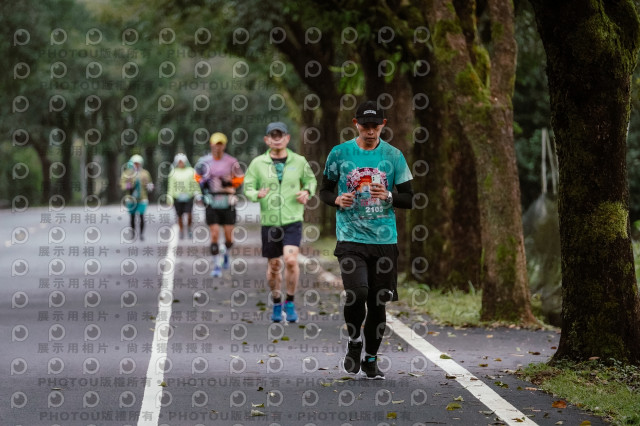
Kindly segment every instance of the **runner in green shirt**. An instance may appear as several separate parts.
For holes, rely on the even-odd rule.
[[[313,172],[306,159],[287,148],[290,138],[286,124],[279,122],[268,124],[264,140],[269,148],[266,153],[256,158],[250,163],[245,176],[245,194],[250,201],[260,202],[262,247],[262,256],[268,259],[267,278],[273,301],[272,321],[279,322],[283,319],[282,311],[284,307],[287,322],[295,322],[299,319],[293,302],[299,277],[298,255],[302,234],[302,224],[305,206],[309,198],[314,195],[317,186],[317,182]],[[281,292],[283,268],[286,285],[286,299],[283,306]]]

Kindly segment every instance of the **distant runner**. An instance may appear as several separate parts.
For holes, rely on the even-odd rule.
[[[190,165],[186,155],[182,153],[177,153],[174,158],[172,171],[168,179],[168,190],[167,194],[174,206],[176,212],[180,233],[180,239],[184,238],[185,234],[184,229],[183,216],[187,215],[187,229],[188,237],[192,239],[192,212],[194,197],[201,194],[200,188],[195,179],[195,171]]]
[[[233,244],[233,231],[236,220],[235,204],[237,200],[235,196],[236,189],[242,185],[245,176],[236,158],[226,153],[227,138],[223,133],[217,132],[210,137],[211,153],[199,159],[195,167],[196,178],[200,185],[203,195],[203,201],[206,207],[206,222],[210,228],[211,240],[210,251],[213,257],[213,267],[211,275],[215,277],[222,277],[222,269],[228,269],[230,264],[230,250]],[[224,230],[225,244],[223,248],[219,248],[219,228],[221,224]],[[218,256],[223,254],[221,263]]]
[[[140,216],[139,223],[139,231],[138,236],[140,241],[144,241],[144,224],[145,226],[144,216],[148,203],[148,192],[153,191],[154,187],[149,172],[143,168],[144,161],[141,155],[135,153],[124,167],[120,180],[121,188],[125,193],[125,202],[130,215],[130,226],[135,235],[135,228],[136,215]]]

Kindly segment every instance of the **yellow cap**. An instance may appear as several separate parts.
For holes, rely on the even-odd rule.
[[[210,145],[221,143],[224,145],[228,144],[227,143],[227,138],[224,134],[220,132],[216,132],[211,135],[210,140]]]

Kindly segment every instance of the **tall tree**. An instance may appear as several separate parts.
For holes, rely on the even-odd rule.
[[[476,176],[482,250],[482,281],[483,294],[481,319],[513,321],[526,324],[535,322],[530,306],[521,215],[520,197],[513,136],[513,112],[512,103],[516,58],[513,9],[512,1],[489,0],[483,5],[487,12],[481,15],[488,21],[488,33],[486,44],[481,40],[475,2],[429,0],[424,3],[424,13],[432,33],[436,66],[441,70],[439,83],[452,108],[452,124],[460,127],[457,135],[472,147]]]
[[[563,291],[562,334],[554,359],[585,360],[592,356],[640,363],[640,305],[630,238],[627,172],[625,159],[627,130],[630,112],[631,75],[635,67],[640,46],[640,21],[632,0],[608,1],[571,1],[531,0],[536,16],[537,26],[546,51],[552,122],[558,148],[559,170],[559,209]]]

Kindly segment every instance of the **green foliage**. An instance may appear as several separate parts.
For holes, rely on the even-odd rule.
[[[534,384],[541,389],[582,408],[590,411],[597,415],[604,416],[614,424],[625,425],[640,425],[640,369],[636,366],[623,364],[615,360],[611,359],[604,362],[597,360],[580,363],[561,362],[553,365],[541,364],[530,364],[517,373],[521,378]]]
[[[124,162],[133,152],[145,153],[147,165],[160,193],[164,190],[160,170],[178,150],[186,152],[192,162],[208,150],[207,140],[196,141],[195,135],[203,128],[206,132],[223,131],[232,139],[236,137],[241,143],[229,145],[228,151],[246,163],[265,148],[261,138],[268,121],[285,120],[289,114],[293,115],[299,110],[289,102],[280,110],[269,110],[269,98],[277,89],[279,83],[267,80],[268,70],[262,57],[258,64],[246,61],[250,73],[245,77],[232,78],[233,68],[239,59],[226,53],[218,33],[213,35],[202,57],[188,48],[194,45],[195,30],[190,23],[179,23],[179,16],[172,14],[163,17],[161,23],[152,4],[116,2],[107,4],[69,0],[39,2],[28,0],[15,5],[2,4],[0,51],[5,59],[0,66],[5,75],[13,75],[15,65],[24,62],[32,73],[25,79],[4,79],[0,81],[0,113],[7,118],[0,123],[0,131],[9,136],[22,128],[30,134],[27,146],[35,148],[41,161],[59,161],[77,165],[82,154],[89,161],[103,161],[102,172],[112,171],[104,161]],[[160,31],[168,24],[173,25],[177,41],[167,44],[158,43]],[[59,147],[49,144],[49,136],[56,128],[64,131],[67,139]],[[194,71],[197,63],[208,65],[212,71],[208,78],[197,78]],[[92,61],[101,65],[101,75],[95,78],[86,77],[87,67]],[[233,114],[232,101],[240,95],[249,107]],[[13,44],[14,36],[23,30],[29,31],[28,44]],[[10,109],[15,99],[27,99],[28,107],[23,112]],[[197,111],[194,104],[198,96],[206,96],[210,107]],[[128,63],[135,63],[137,76],[124,78],[123,70]],[[50,43],[56,28],[64,30],[64,43]],[[83,139],[89,130],[101,135],[99,143],[89,143]],[[100,42],[90,45],[86,39],[96,28],[100,33]],[[60,78],[50,76],[52,67],[66,67],[66,74]],[[18,186],[7,186],[7,199],[19,194],[23,189]],[[51,191],[57,192],[69,184],[62,181],[51,181]],[[56,95],[63,105],[59,111],[51,110],[50,101]],[[100,176],[112,189],[116,186],[117,176]],[[135,31],[135,43],[124,43],[125,31]],[[175,67],[173,76],[161,75],[160,66]],[[74,152],[69,145],[78,137],[83,141]],[[173,135],[173,142],[161,142],[161,135]],[[88,108],[87,99],[92,99],[100,106]],[[228,13],[215,15],[220,22],[228,18]],[[8,139],[0,142],[2,150],[12,142]],[[210,24],[202,21],[202,28],[210,28]],[[68,174],[78,168],[67,167]],[[123,141],[124,134],[134,136]],[[286,72],[285,79],[294,74]]]

